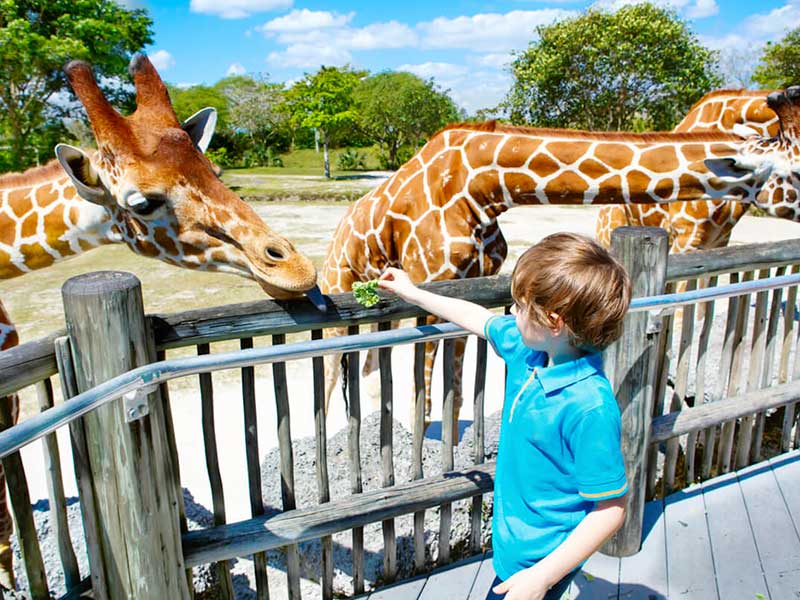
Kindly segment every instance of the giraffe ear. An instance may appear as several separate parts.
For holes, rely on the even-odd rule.
[[[725,158],[708,158],[703,161],[707,169],[723,181],[730,182],[743,183],[755,177],[755,169],[744,164],[734,158],[727,157]]]
[[[203,153],[207,150],[214,132],[217,120],[217,112],[215,108],[211,107],[207,107],[202,109],[191,116],[181,124],[181,128],[189,134],[196,147]]]
[[[95,204],[104,205],[110,204],[112,200],[107,190],[90,160],[88,155],[81,149],[65,144],[58,144],[55,148],[56,157],[61,165],[72,181],[79,195],[84,199]]]

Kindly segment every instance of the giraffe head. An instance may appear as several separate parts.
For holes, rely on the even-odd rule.
[[[778,116],[780,129],[776,137],[752,135],[744,139],[736,155],[723,158],[709,158],[704,161],[707,167],[718,176],[720,183],[739,183],[743,188],[751,190],[750,198],[754,200],[754,204],[771,215],[800,222],[800,86],[793,86],[782,92],[773,92],[767,98],[767,104]]]
[[[136,252],[182,267],[233,273],[255,280],[269,294],[278,298],[293,297],[305,292],[316,295],[316,270],[309,259],[296,251],[289,241],[273,232],[250,207],[220,181],[211,162],[203,154],[213,133],[216,117],[214,109],[204,109],[182,124],[178,122],[165,85],[147,57],[137,53],[128,67],[135,83],[137,109],[125,118],[111,106],[96,83],[90,66],[80,61],[72,61],[64,68],[70,84],[86,110],[96,139],[98,151],[90,155],[78,148],[62,144],[56,146],[56,155],[82,198],[106,209],[120,239]]]

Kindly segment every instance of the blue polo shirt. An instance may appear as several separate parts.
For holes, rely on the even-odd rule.
[[[507,363],[508,371],[497,460],[492,528],[493,562],[496,574],[503,580],[539,561],[558,547],[593,508],[596,501],[620,497],[628,491],[620,445],[621,425],[619,410],[610,384],[602,372],[601,354],[589,354],[573,361],[547,367],[548,356],[525,346],[514,318],[497,316],[488,319],[483,332],[496,352]]]

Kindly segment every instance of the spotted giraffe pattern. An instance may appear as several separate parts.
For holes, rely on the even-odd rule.
[[[106,101],[87,64],[76,61],[64,68],[71,85],[87,112],[99,148],[93,153],[62,144],[55,148],[58,161],[23,173],[0,176],[0,279],[14,278],[107,243],[124,243],[134,252],[185,268],[229,272],[253,279],[270,295],[287,299],[315,289],[316,271],[309,259],[296,251],[289,241],[271,231],[254,210],[221,183],[214,167],[202,154],[213,132],[216,112],[206,109],[179,124],[164,84],[145,55],[134,55],[129,68],[136,88],[137,110],[125,118]],[[9,545],[12,523],[5,499],[4,475],[0,469],[0,586],[14,588],[12,557]],[[0,305],[0,351],[18,344],[18,335],[6,310]],[[17,395],[0,399],[10,403],[15,423],[20,408]]]
[[[719,200],[707,200],[682,203],[615,206],[602,207],[596,225],[596,237],[601,244],[609,248],[611,231],[620,226],[647,226],[664,228],[669,234],[672,254],[727,246],[733,228],[747,211],[747,204]],[[717,131],[734,134],[736,125],[743,125],[762,136],[767,137],[778,135],[778,116],[767,106],[766,98],[770,91],[736,90],[719,90],[707,94],[697,102],[673,131],[677,132],[700,131]]]
[[[771,214],[798,221],[798,146],[796,126],[800,109],[800,88],[792,88],[785,94],[770,96],[770,105],[782,119],[783,131],[776,139],[757,136],[747,138],[721,133],[656,133],[650,134],[600,133],[501,126],[495,123],[451,126],[435,135],[420,151],[383,184],[354,203],[338,225],[324,263],[320,285],[325,292],[344,292],[351,289],[353,282],[373,279],[390,266],[405,269],[414,283],[495,274],[506,254],[506,245],[495,218],[513,206],[537,204],[620,204],[666,202],[733,197],[757,204]],[[336,379],[338,362],[334,356],[327,362],[327,389],[329,394]],[[456,391],[456,411],[461,404],[461,386]],[[429,412],[429,380],[425,410]]]

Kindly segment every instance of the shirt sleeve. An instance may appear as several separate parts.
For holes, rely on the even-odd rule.
[[[484,336],[488,341],[497,355],[507,361],[519,348],[521,343],[519,330],[516,326],[516,319],[512,316],[508,316],[494,315],[487,320],[484,326]]]
[[[620,442],[621,432],[619,413],[613,414],[604,404],[588,411],[582,415],[573,432],[570,444],[575,457],[575,464],[578,492],[584,499],[592,501],[600,501],[623,496],[628,490]]]

